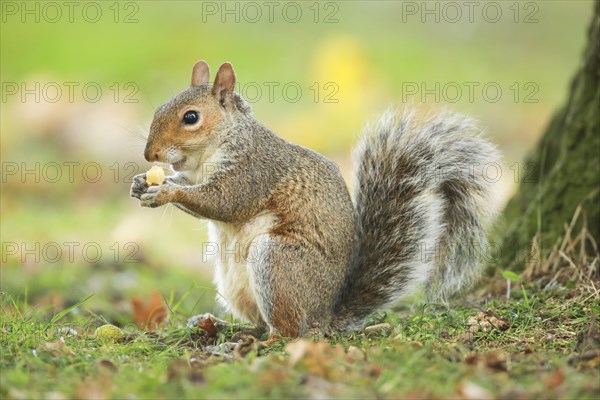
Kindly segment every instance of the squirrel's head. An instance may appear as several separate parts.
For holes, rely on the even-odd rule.
[[[219,136],[225,125],[221,123],[234,113],[250,114],[250,109],[246,102],[234,91],[236,78],[232,65],[228,62],[221,65],[218,71],[213,84],[209,85],[209,65],[204,61],[198,61],[194,66],[192,74],[191,86],[158,108],[153,119],[144,153],[146,160],[150,162],[162,162],[170,164],[175,171],[188,171],[197,169],[215,149],[220,141]]]

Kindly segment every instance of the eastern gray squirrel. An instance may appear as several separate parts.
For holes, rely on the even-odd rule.
[[[234,91],[236,76],[230,63],[221,64],[213,84],[209,85],[209,65],[200,60],[193,68],[191,86],[157,109],[153,120],[144,153],[146,161],[168,163],[175,173],[159,186],[147,186],[144,173],[134,177],[130,195],[137,198],[144,207],[156,207],[169,203],[198,218],[208,219],[209,242],[219,249],[213,256],[218,299],[235,317],[270,329],[270,333],[297,338],[313,328],[324,331],[358,329],[369,314],[422,286],[430,297],[444,298],[471,283],[477,277],[481,260],[480,250],[486,247],[486,228],[494,218],[493,183],[483,174],[483,167],[499,160],[497,148],[480,137],[481,130],[473,120],[457,114],[441,113],[418,117],[416,113],[387,111],[375,126],[368,127],[355,151],[355,183],[354,204],[336,165],[316,152],[285,141],[256,120],[247,102]]]

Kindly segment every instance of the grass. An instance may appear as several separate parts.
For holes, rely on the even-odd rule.
[[[587,221],[578,209],[565,229],[565,235],[548,255],[539,254],[520,275],[497,269],[495,275],[484,280],[482,289],[449,304],[398,305],[391,310],[373,315],[362,332],[267,342],[267,336],[244,326],[235,328],[202,324],[203,329],[186,327],[188,317],[212,309],[205,285],[192,270],[158,268],[141,263],[124,268],[117,263],[89,269],[77,264],[60,268],[33,268],[33,274],[17,272],[18,265],[3,265],[3,290],[0,302],[0,398],[26,399],[49,398],[289,398],[307,397],[380,398],[531,398],[596,399],[600,394],[600,278],[598,246],[587,230]],[[94,330],[108,322],[120,327],[122,334],[117,340],[97,338]],[[129,288],[116,283],[129,279],[139,283]],[[152,293],[139,292],[142,286]],[[98,288],[92,297],[90,288]]]
[[[429,304],[415,308],[403,307],[392,312],[375,315],[369,323],[382,323],[381,328],[366,332],[334,335],[326,339],[306,338],[295,341],[284,340],[265,346],[251,336],[225,329],[209,337],[203,330],[185,328],[185,316],[173,309],[168,322],[153,332],[131,327],[124,328],[124,336],[119,342],[98,340],[93,334],[95,328],[105,322],[97,315],[84,312],[85,303],[76,305],[58,318],[47,318],[23,302],[3,294],[0,321],[2,355],[1,394],[3,398],[169,398],[192,397],[211,398],[296,397],[381,397],[550,398],[597,398],[600,390],[599,370],[600,362],[598,323],[600,296],[573,296],[574,290],[545,290],[529,285],[526,302],[520,287],[513,289],[511,300],[482,300],[448,306]],[[215,351],[211,345],[232,342],[239,343],[232,352]]]

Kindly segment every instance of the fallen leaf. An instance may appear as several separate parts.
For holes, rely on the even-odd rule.
[[[464,360],[466,364],[481,367],[485,367],[497,372],[503,371],[507,371],[507,357],[505,354],[493,352],[483,354],[479,353],[473,353],[468,356]]]
[[[213,321],[210,317],[209,317],[199,322],[198,327],[202,329],[207,333],[208,337],[209,338],[213,338],[217,336],[218,330]]]
[[[150,298],[150,301],[146,303],[140,298],[134,298],[130,300],[134,310],[133,319],[140,329],[154,331],[158,325],[165,321],[168,315],[168,309],[161,294],[157,291],[153,291]]]
[[[457,388],[457,392],[461,398],[471,400],[486,400],[494,398],[491,393],[484,388],[472,382],[461,382]]]
[[[59,338],[64,337],[71,337],[71,338],[80,336],[80,334],[76,329],[69,327],[55,327],[47,330],[46,332],[49,339]]]
[[[233,342],[225,342],[215,345],[209,345],[204,347],[204,350],[216,356],[223,356],[230,359],[233,358],[232,352],[233,353],[237,343]]]
[[[561,385],[565,380],[565,375],[563,371],[559,369],[556,369],[556,370],[550,373],[547,377],[545,381],[545,383],[546,387],[550,389],[554,389]]]
[[[276,334],[271,334],[268,339],[265,341],[260,342],[261,347],[268,347],[273,345],[281,341],[281,337],[280,336]]]
[[[350,362],[365,361],[366,361],[367,357],[365,352],[361,349],[355,346],[349,346],[346,356],[346,360]]]
[[[506,319],[499,318],[493,311],[489,310],[485,312],[479,312],[477,316],[473,316],[469,317],[466,324],[469,332],[474,333],[481,331],[485,332],[490,331],[493,329],[497,329],[503,331],[507,330],[509,327],[509,321]]]
[[[172,362],[169,366],[167,371],[166,380],[168,382],[176,381],[181,380],[187,380],[196,384],[200,385],[205,382],[204,374],[197,363],[192,363],[182,359],[177,359]]]
[[[198,369],[203,368],[206,366],[214,365],[223,363],[223,362],[232,360],[233,358],[231,355],[209,351],[200,351],[202,352],[197,352],[191,355],[188,361],[190,368],[194,369]]]
[[[234,353],[241,358],[245,357],[247,354],[253,350],[257,350],[258,346],[256,338],[250,334],[241,336],[236,345],[234,349]]]
[[[380,376],[381,374],[382,367],[380,365],[374,364],[370,364],[367,369],[367,372],[370,377],[376,378]]]
[[[458,340],[466,344],[471,344],[473,340],[473,333],[471,332],[465,332],[457,337]]]
[[[318,376],[310,375],[311,374],[304,376],[304,377],[301,383],[304,387],[309,393],[309,397],[315,399],[324,399],[326,398],[337,397],[336,394],[342,392],[345,387],[342,383],[330,381]]]
[[[99,369],[103,372],[108,372],[112,374],[116,373],[118,370],[117,366],[111,361],[107,359],[102,359],[98,361],[98,365]]]
[[[372,325],[364,328],[364,332],[369,335],[370,334],[382,334],[389,335],[393,329],[393,327],[388,323],[379,323],[381,324]]]
[[[308,350],[309,346],[311,346],[311,342],[305,339],[301,339],[290,343],[286,345],[285,350],[290,356],[289,361],[289,366],[294,366],[304,357]]]
[[[484,358],[485,365],[486,367],[495,371],[507,371],[507,356],[504,354],[492,352],[486,354]]]
[[[62,338],[55,342],[44,342],[43,349],[49,352],[54,356],[65,355],[75,356],[76,355],[68,346],[67,347],[63,338]]]
[[[600,365],[600,349],[595,350],[591,350],[581,354],[577,354],[570,357],[568,361],[569,364],[574,366],[579,369],[586,368],[594,369]]]
[[[332,346],[328,343],[323,341],[315,341],[307,339],[300,339],[285,346],[285,350],[290,356],[288,364],[293,367],[301,364],[309,373],[320,377],[331,378],[342,373],[339,364],[340,360],[345,354],[344,349],[340,346]]]
[[[292,371],[283,364],[279,364],[263,357],[256,359],[252,365],[253,373],[256,378],[257,387],[268,388],[275,387],[291,377]]]
[[[111,398],[110,393],[112,389],[112,380],[108,374],[101,374],[99,378],[91,380],[89,379],[84,380],[75,390],[75,398],[85,400],[107,400]]]

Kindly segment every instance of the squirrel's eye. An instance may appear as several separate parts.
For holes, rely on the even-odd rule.
[[[196,123],[199,119],[199,113],[196,111],[188,111],[184,114],[183,119],[183,123],[187,125],[192,125]]]

